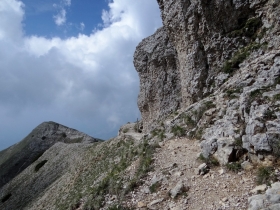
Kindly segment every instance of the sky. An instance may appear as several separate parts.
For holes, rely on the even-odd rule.
[[[139,79],[133,65],[133,54],[138,43],[144,38],[154,33],[162,25],[159,9],[155,0],[36,0],[0,0],[0,7],[0,151],[20,141],[38,125],[45,121],[54,121],[79,130],[97,138],[106,139],[116,136],[120,126],[128,122],[134,122],[141,117],[137,106],[137,97],[139,90]]]

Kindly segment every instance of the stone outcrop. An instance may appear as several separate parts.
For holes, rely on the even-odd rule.
[[[56,143],[61,142],[68,144],[75,143],[82,143],[86,144],[100,141],[100,139],[97,139],[71,128],[62,125],[54,122],[44,122],[38,126],[26,137],[20,142],[0,152],[0,188],[5,184],[11,180],[31,164],[35,161],[47,150]]]
[[[144,123],[144,131],[149,130],[149,126],[156,123],[155,120],[159,120],[163,117],[175,111],[180,108],[181,100],[181,90],[180,77],[178,69],[178,65],[177,54],[171,42],[170,41],[165,28],[159,28],[155,34],[143,40],[137,47],[134,57],[134,64],[139,74],[140,82],[140,92],[138,98],[138,105],[141,112]]]
[[[280,207],[280,196],[279,191],[280,193],[280,182],[276,182],[271,185],[271,188],[267,189],[265,193],[266,194],[262,194],[254,195],[248,198],[249,207],[248,210],[259,210],[263,209],[270,210],[278,210]]]

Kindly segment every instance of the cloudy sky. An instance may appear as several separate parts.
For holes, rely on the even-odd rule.
[[[21,140],[34,128],[43,121],[54,121],[79,130],[98,138],[107,139],[116,135],[120,125],[129,122],[134,122],[140,116],[137,106],[137,96],[139,89],[139,79],[133,65],[133,55],[136,45],[144,38],[152,34],[161,24],[160,14],[156,0],[35,0],[0,0],[0,150],[5,148]]]

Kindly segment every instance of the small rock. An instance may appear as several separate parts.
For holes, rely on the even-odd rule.
[[[260,185],[256,187],[252,190],[250,192],[254,194],[256,194],[260,192],[263,192],[267,189],[267,185],[265,184],[261,185]]]
[[[225,170],[223,168],[218,171],[220,175],[224,174],[225,172]]]
[[[153,205],[157,204],[163,201],[165,199],[161,198],[156,200],[155,200],[149,203],[148,206],[149,207]]]
[[[164,142],[160,142],[157,144],[161,147],[165,146],[164,145]]]
[[[248,201],[249,205],[248,210],[257,210],[261,209],[264,205],[264,201],[265,197],[264,195],[255,195],[250,197],[249,196]]]
[[[183,172],[182,171],[178,171],[174,173],[174,176],[179,177],[183,175]]]
[[[224,202],[227,202],[229,200],[227,199],[229,198],[226,197],[222,198],[223,203]]]
[[[179,193],[180,195],[180,193],[188,191],[188,187],[185,187],[182,181],[179,181],[174,188],[169,191],[171,198],[175,198]]]
[[[245,162],[241,163],[241,166],[244,170],[249,171],[253,169],[253,165],[249,162],[247,161],[243,161]]]
[[[202,175],[206,174],[209,170],[209,168],[206,163],[202,163],[204,164],[199,165],[198,170],[199,170],[199,174]]]
[[[140,208],[146,207],[147,206],[145,202],[140,201],[140,202],[137,203],[137,207]]]

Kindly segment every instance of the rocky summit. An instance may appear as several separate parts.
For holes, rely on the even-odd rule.
[[[161,13],[163,26],[152,35],[142,40],[137,47],[134,56],[134,64],[140,80],[140,92],[138,98],[138,104],[142,117],[141,121],[124,125],[120,129],[117,137],[104,142],[53,122],[43,123],[36,128],[21,142],[5,150],[0,152],[0,209],[9,210],[21,209],[28,210],[48,209],[52,210],[61,209],[79,210],[100,209],[158,209],[183,210],[226,209],[273,210],[280,209],[280,167],[279,163],[280,151],[280,0],[157,0]]]

